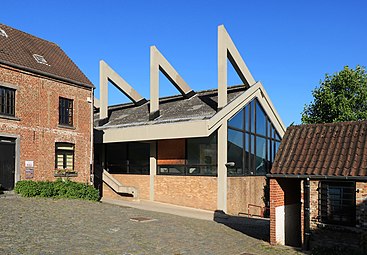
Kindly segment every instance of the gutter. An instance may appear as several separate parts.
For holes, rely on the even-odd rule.
[[[95,86],[86,84],[70,79],[66,78],[56,75],[45,72],[31,68],[16,64],[7,61],[1,60],[0,59],[0,64],[2,64],[13,67],[19,69],[29,72],[44,76],[54,79],[59,80],[79,86],[91,89],[95,88]]]
[[[267,174],[266,177],[271,178],[276,178],[295,179],[307,179],[307,178],[311,180],[346,180],[363,181],[367,181],[367,176],[338,176],[318,175],[300,175],[280,174]]]

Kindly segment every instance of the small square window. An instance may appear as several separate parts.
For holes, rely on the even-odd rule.
[[[4,30],[2,29],[0,29],[0,35],[5,37],[8,38],[8,36]]]
[[[34,58],[38,63],[42,64],[49,65],[46,60],[42,55],[34,54],[33,55]]]

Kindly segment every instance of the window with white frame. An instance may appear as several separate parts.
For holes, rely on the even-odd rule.
[[[74,144],[68,143],[56,143],[55,154],[56,155],[55,162],[55,168],[58,170],[74,170]]]

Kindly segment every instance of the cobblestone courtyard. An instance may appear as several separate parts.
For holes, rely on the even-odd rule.
[[[285,247],[272,247],[265,242],[251,237],[217,222],[193,219],[161,213],[152,212],[100,203],[74,200],[58,200],[34,198],[22,198],[15,196],[0,197],[0,254],[119,254],[130,255],[147,254],[151,255],[156,254],[182,255],[191,254],[239,254],[299,254],[292,249]],[[148,222],[134,222],[129,219],[133,217],[149,217],[157,220]]]

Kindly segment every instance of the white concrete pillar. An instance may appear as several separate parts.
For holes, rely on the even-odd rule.
[[[156,174],[157,168],[157,149],[156,151],[157,146],[157,142],[155,141],[154,141],[150,143],[150,201],[154,201],[154,179]]]
[[[226,121],[219,127],[217,136],[218,138],[218,151],[217,149],[218,157],[218,165],[217,172],[218,170],[217,187],[217,209],[219,210],[223,210],[225,213],[227,210],[227,168],[225,164],[227,163],[227,123]]]

